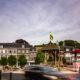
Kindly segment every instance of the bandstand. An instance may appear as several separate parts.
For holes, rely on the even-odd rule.
[[[62,54],[60,51],[60,47],[54,43],[52,43],[51,41],[43,47],[42,50],[44,53],[45,59],[44,63],[47,64],[48,64],[48,61],[49,57],[55,56],[54,57],[54,63],[51,65],[56,66],[58,66],[62,64],[62,58],[61,54]]]

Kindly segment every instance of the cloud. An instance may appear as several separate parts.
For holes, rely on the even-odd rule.
[[[0,42],[10,42],[15,40],[19,38],[22,38],[29,42],[29,43],[34,44],[48,43],[49,41],[49,32],[52,32],[54,37],[54,43],[57,40],[72,39],[76,40],[80,42],[80,38],[78,34],[80,33],[79,28],[80,30],[79,24],[80,26],[80,15],[80,1],[78,0],[66,0],[68,1],[62,0],[43,0],[24,0],[9,0],[3,1],[5,0],[1,1],[0,0],[0,4],[4,4],[0,6],[0,38],[1,36]]]

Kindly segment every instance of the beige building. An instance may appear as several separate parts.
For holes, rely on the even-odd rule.
[[[28,44],[18,43],[0,43],[0,58],[4,56],[6,56],[8,58],[9,55],[15,55],[17,57],[22,54],[24,54],[26,57],[29,65],[33,63],[34,63],[34,58],[36,55],[36,49],[29,44],[27,43]]]

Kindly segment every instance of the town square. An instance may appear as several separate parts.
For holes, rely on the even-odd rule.
[[[0,0],[0,80],[80,80],[80,35],[80,0]]]

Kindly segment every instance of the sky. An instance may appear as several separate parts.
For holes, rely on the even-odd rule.
[[[0,0],[0,43],[13,42],[18,39],[23,39],[27,41],[28,42],[33,45],[44,44],[48,43],[50,40],[49,35],[51,31],[53,35],[53,40],[52,42],[60,41],[67,40],[75,40],[79,42],[80,42],[80,0]]]

